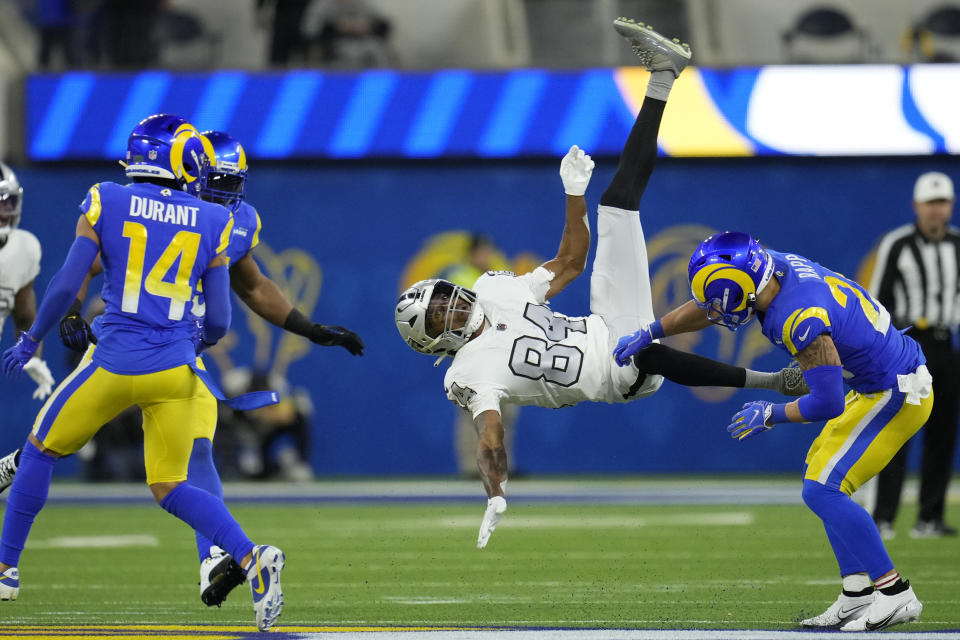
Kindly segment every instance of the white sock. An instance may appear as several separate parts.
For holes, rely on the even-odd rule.
[[[651,72],[646,91],[646,96],[666,102],[675,79],[673,72],[669,70],[660,70]]]
[[[864,572],[845,575],[842,579],[842,586],[843,590],[851,592],[860,592],[873,586],[868,574]]]

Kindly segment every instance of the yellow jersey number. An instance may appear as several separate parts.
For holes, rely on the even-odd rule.
[[[190,300],[193,293],[189,281],[197,256],[201,237],[198,233],[182,230],[177,232],[157,261],[152,267],[144,280],[143,276],[147,237],[147,227],[137,222],[125,221],[122,235],[130,240],[121,309],[128,313],[137,313],[140,301],[141,289],[154,296],[170,299],[168,319],[178,321],[183,319],[186,302]],[[179,265],[173,282],[168,282],[163,279],[179,257]]]

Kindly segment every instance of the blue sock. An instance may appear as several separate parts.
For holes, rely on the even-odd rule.
[[[21,554],[35,518],[46,502],[53,471],[57,458],[44,454],[28,441],[23,446],[17,471],[10,491],[0,539],[0,562],[13,566],[18,566]]]
[[[167,511],[187,523],[196,531],[203,533],[206,537],[225,550],[239,563],[255,547],[228,510],[221,499],[203,490],[182,482],[161,501],[161,506]]]
[[[867,511],[857,504],[845,493],[838,489],[829,487],[812,480],[804,480],[802,496],[808,507],[821,518],[826,529],[843,576],[860,571],[867,571],[872,581],[892,570],[894,566],[883,544],[875,524]],[[851,550],[856,549],[856,556]]]
[[[192,452],[189,462],[187,482],[191,485],[200,488],[221,499],[223,495],[222,485],[214,463],[212,451],[212,443],[210,439],[204,438],[199,438],[194,440]],[[199,531],[196,531],[196,539],[199,558],[201,562],[210,555],[210,548],[214,543]]]

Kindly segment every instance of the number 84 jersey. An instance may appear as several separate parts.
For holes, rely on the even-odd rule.
[[[477,279],[474,290],[485,315],[485,325],[482,333],[459,349],[443,380],[448,399],[473,413],[474,417],[487,410],[500,411],[501,403],[559,408],[585,401],[611,402],[610,365],[613,361],[608,351],[608,329],[600,316],[570,317],[552,311],[544,300],[553,274],[541,267],[529,274],[517,277],[508,272],[489,272]]]

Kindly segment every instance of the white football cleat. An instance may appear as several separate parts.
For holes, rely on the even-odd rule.
[[[220,607],[231,590],[245,581],[245,574],[241,567],[234,561],[232,557],[216,547],[211,547],[218,550],[203,560],[200,567],[200,596],[203,603],[208,606],[215,606]]]
[[[896,624],[914,621],[918,619],[922,611],[923,606],[907,582],[908,588],[901,593],[891,596],[886,595],[876,590],[873,603],[866,610],[862,616],[843,625],[839,630],[844,631],[873,631],[883,629]]]
[[[18,449],[0,459],[0,493],[3,493],[8,487],[12,485],[18,467],[16,463],[16,456],[20,453],[20,449]]]
[[[824,613],[801,621],[800,626],[818,628],[835,628],[863,616],[874,600],[874,593],[863,596],[848,596],[842,593],[838,598]]]
[[[11,601],[17,599],[19,592],[19,573],[17,567],[10,567],[0,575],[0,601]]]
[[[629,18],[620,17],[613,21],[615,30],[629,42],[634,52],[640,59],[641,64],[649,71],[671,70],[676,78],[690,61],[692,56],[691,50],[688,44],[682,43],[676,38],[671,40],[654,31],[652,27]]]
[[[280,574],[285,564],[285,556],[281,550],[272,546],[263,545],[254,547],[252,560],[246,571],[246,578],[250,581],[257,626],[260,631],[268,631],[281,613],[284,602],[280,581]]]

